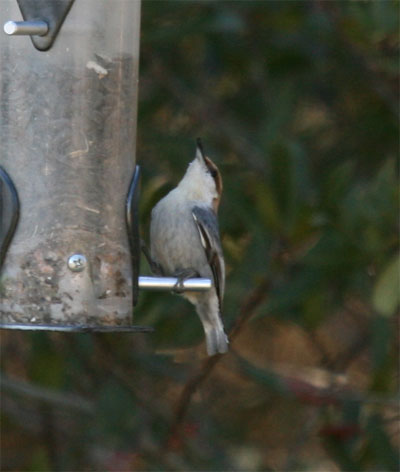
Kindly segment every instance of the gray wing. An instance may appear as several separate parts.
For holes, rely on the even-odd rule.
[[[225,267],[220,239],[217,218],[213,210],[195,206],[192,210],[192,214],[198,230],[199,232],[201,243],[205,251],[206,257],[214,277],[214,282],[219,302],[220,308],[222,311],[222,302],[224,294],[225,284]]]

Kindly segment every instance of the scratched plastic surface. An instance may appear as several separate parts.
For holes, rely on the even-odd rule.
[[[73,5],[52,48],[46,52],[35,50],[29,36],[10,37],[0,32],[0,88],[1,92],[0,139],[0,162],[15,183],[21,203],[21,215],[17,231],[8,251],[0,278],[0,310],[2,322],[117,325],[131,323],[132,309],[131,271],[125,221],[124,205],[135,164],[135,149],[140,13],[140,1],[126,0],[78,0]],[[16,0],[1,0],[0,27],[8,20],[22,20]],[[68,256],[77,253],[85,254],[88,266],[81,272],[72,272],[67,265]]]

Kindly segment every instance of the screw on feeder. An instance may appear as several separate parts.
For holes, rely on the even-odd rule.
[[[71,271],[76,272],[81,272],[85,269],[87,264],[87,260],[85,256],[81,254],[74,254],[69,257],[68,262],[68,267]]]
[[[43,36],[47,34],[49,30],[49,26],[46,22],[42,20],[22,21],[16,21],[10,20],[5,23],[3,28],[5,33],[8,35],[32,35]]]

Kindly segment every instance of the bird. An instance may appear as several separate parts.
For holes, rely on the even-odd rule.
[[[225,263],[220,238],[217,214],[222,192],[222,178],[217,166],[205,155],[201,140],[199,137],[196,141],[195,158],[190,162],[185,174],[176,187],[172,190],[155,205],[151,212],[150,235],[150,256],[152,260],[152,269],[157,275],[178,277],[178,281],[175,287],[175,292],[180,294],[194,305],[204,330],[208,356],[227,353],[229,343],[221,317],[225,285]],[[183,282],[190,277],[210,278],[213,283],[211,289],[205,292],[183,291]]]

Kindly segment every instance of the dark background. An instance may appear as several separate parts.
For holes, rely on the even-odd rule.
[[[224,192],[219,214],[227,268],[224,321],[231,334],[231,350],[226,356],[205,359],[202,328],[192,306],[177,295],[142,293],[134,322],[155,327],[155,334],[67,335],[40,333],[2,333],[2,470],[46,471],[211,470],[398,471],[399,412],[398,405],[398,170],[398,64],[399,2],[389,1],[346,2],[332,1],[219,1],[185,2],[145,0],[142,9],[140,88],[137,157],[142,169],[141,215],[143,236],[147,237],[151,206],[179,181],[194,153],[196,136],[202,136],[207,154],[218,164],[224,179]],[[142,273],[150,272],[143,260]]]

